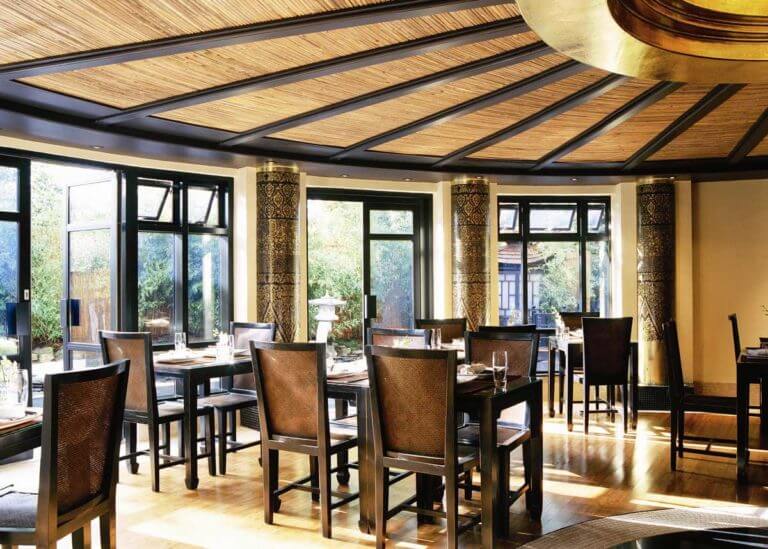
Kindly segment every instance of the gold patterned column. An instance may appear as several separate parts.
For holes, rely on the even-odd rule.
[[[275,165],[269,163],[257,174],[257,313],[259,322],[274,322],[277,326],[276,341],[292,342],[295,336],[298,319],[299,285],[299,238],[300,174],[294,168]]]
[[[640,383],[652,385],[667,385],[667,366],[663,343],[662,324],[672,318],[674,313],[675,260],[675,185],[669,180],[663,179],[641,184],[637,187],[637,205],[638,233],[637,237],[638,307],[640,347]]]
[[[474,331],[487,322],[490,278],[488,247],[490,224],[490,197],[488,181],[482,178],[471,178],[454,181],[451,191],[452,217],[452,261],[453,283],[453,312],[455,317],[467,317],[467,330]]]

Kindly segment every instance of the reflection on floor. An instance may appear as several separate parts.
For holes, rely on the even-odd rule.
[[[541,526],[531,523],[524,512],[524,501],[517,502],[510,510],[513,538],[506,545],[513,547],[554,530],[590,519],[643,510],[706,507],[768,507],[768,467],[752,466],[750,486],[742,488],[737,487],[735,459],[689,455],[678,462],[679,472],[669,472],[668,418],[667,414],[642,414],[637,432],[622,438],[619,419],[615,426],[600,417],[585,438],[578,420],[574,432],[567,433],[562,418],[547,419],[545,427],[545,503]],[[118,542],[121,547],[154,547],[181,548],[255,545],[292,546],[373,545],[374,537],[361,534],[357,528],[358,508],[356,503],[333,512],[334,541],[321,538],[318,508],[306,493],[292,492],[283,497],[283,504],[273,526],[264,525],[262,515],[262,478],[257,447],[230,456],[227,476],[211,478],[202,466],[200,488],[196,491],[185,490],[182,466],[161,471],[161,494],[151,493],[146,460],[142,461],[139,474],[131,477],[122,467],[118,495]],[[442,546],[444,522],[417,527],[415,515],[401,514],[388,521],[392,544],[404,547]],[[735,436],[734,417],[691,414],[686,429],[691,433],[727,438]],[[23,488],[35,488],[38,460],[0,467],[0,486],[12,482]],[[285,482],[303,476],[309,470],[306,458],[286,454],[281,460],[280,480]],[[398,501],[413,490],[413,480],[409,478],[394,489],[391,501]],[[459,539],[463,547],[480,547],[479,530],[468,531]],[[514,475],[521,475],[520,456],[516,456]],[[753,451],[753,460],[768,459],[767,454]],[[466,511],[477,510],[477,501],[466,504]],[[243,428],[243,438],[255,435]],[[356,489],[354,472],[352,488]]]

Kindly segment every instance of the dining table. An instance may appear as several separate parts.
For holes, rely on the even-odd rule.
[[[556,361],[559,361],[560,369],[564,374],[560,381],[566,386],[560,386],[560,395],[565,388],[566,416],[567,427],[570,432],[573,428],[573,392],[575,371],[583,364],[583,337],[575,334],[567,334],[549,337],[548,394],[548,409],[550,418],[555,416],[555,379],[558,375],[556,368]],[[629,370],[629,385],[630,399],[629,404],[631,429],[636,430],[639,408],[639,350],[637,341],[631,341],[631,348]],[[561,401],[560,413],[563,413]]]
[[[758,353],[744,348],[737,362],[737,478],[739,482],[745,482],[749,479],[747,472],[750,452],[749,443],[750,393],[750,385],[768,383],[768,353]],[[761,399],[759,418],[760,422],[761,438],[765,440],[768,435],[768,403],[765,399]]]
[[[42,415],[37,413],[32,416],[23,420],[7,426],[0,425],[0,460],[5,460],[35,449],[41,445],[42,427]]]

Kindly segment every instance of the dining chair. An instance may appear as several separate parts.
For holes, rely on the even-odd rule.
[[[367,340],[369,345],[422,349],[429,348],[431,341],[431,329],[413,329],[383,328],[375,327],[367,329]]]
[[[537,326],[534,324],[526,324],[522,325],[494,326],[481,326],[477,329],[480,333],[532,333],[537,331]]]
[[[685,412],[697,412],[736,415],[737,411],[737,397],[698,394],[685,388],[676,321],[668,321],[663,326],[663,331],[668,367],[668,382],[671,407],[670,420],[670,467],[675,472],[678,457],[683,457],[685,451],[691,453],[733,458],[735,454],[710,449],[713,443],[735,445],[737,440],[708,437],[685,435]],[[708,443],[705,448],[685,448],[684,444],[685,440]]]
[[[631,334],[633,319],[629,317],[617,318],[604,318],[586,317],[582,319],[583,339],[583,372],[574,375],[574,381],[583,385],[584,434],[588,434],[590,414],[605,413],[614,421],[616,412],[615,403],[615,387],[621,387],[623,433],[628,431],[629,365],[631,353]],[[589,396],[590,388],[595,387],[597,391],[600,386],[606,386],[608,393],[605,410],[599,408],[600,400],[591,401]],[[571,407],[573,403],[573,390],[568,396]],[[595,410],[589,407],[593,401],[596,405]]]
[[[743,350],[741,341],[737,315],[734,313],[727,316],[731,324],[735,359],[737,363]],[[750,404],[749,408],[750,412],[750,416],[760,417],[760,411],[763,405],[768,402],[768,383],[761,383],[760,388],[760,404],[756,406]]]
[[[332,491],[330,476],[335,470],[331,465],[331,456],[355,448],[357,444],[357,429],[330,424],[327,404],[326,343],[275,343],[251,341],[250,346],[261,422],[264,500],[264,519],[266,524],[273,524],[273,514],[279,510],[279,495],[295,489],[319,495],[322,535],[331,538],[331,511],[359,498],[359,493]],[[278,489],[279,451],[300,453],[311,456],[316,472]],[[336,502],[331,502],[331,497],[339,498]]]
[[[508,509],[521,495],[526,494],[526,506],[537,520],[539,512],[530,500],[528,493],[532,471],[530,420],[530,412],[526,404],[521,404],[507,411],[502,419],[498,423],[496,459],[499,465],[499,478],[504,480],[497,487],[501,509]],[[485,332],[468,332],[466,336],[467,362],[491,365],[493,352],[506,352],[508,359],[508,376],[535,377],[539,340],[539,335],[536,331],[524,333]],[[515,490],[509,490],[510,463],[511,453],[520,446],[523,446],[524,480],[523,486]],[[480,425],[475,422],[470,422],[458,430],[459,444],[480,448]],[[465,499],[471,499],[474,491],[480,492],[480,486],[473,485],[471,471],[464,478]],[[508,519],[501,522],[505,532],[508,528]]]
[[[211,406],[216,412],[218,428],[216,436],[218,443],[218,455],[219,473],[225,475],[227,470],[227,454],[255,446],[260,444],[260,440],[249,442],[242,442],[237,440],[237,412],[257,407],[257,397],[253,372],[232,376],[226,383],[226,391],[201,398],[199,402],[203,405]],[[273,342],[277,326],[273,323],[230,322],[230,332],[234,337],[235,349],[249,349],[249,341]]]
[[[448,547],[455,548],[460,533],[478,522],[479,517],[460,516],[458,512],[459,475],[478,465],[477,449],[458,445],[455,406],[456,383],[456,351],[396,348],[383,346],[367,346],[365,350],[370,388],[375,460],[375,496],[376,546],[380,548],[385,546],[388,519],[404,510],[430,517],[438,516],[446,518]],[[389,482],[390,468],[417,473],[417,485],[429,485],[426,478],[445,477],[446,506],[444,512],[433,510],[431,494],[419,494],[390,509],[389,504]],[[459,518],[469,519],[463,524],[459,524]]]
[[[441,339],[445,342],[451,342],[455,339],[463,339],[467,324],[467,318],[454,318],[450,319],[416,319],[415,324],[417,329],[433,330],[437,329],[441,329]]]
[[[122,424],[130,366],[126,359],[101,367],[46,375],[44,381],[44,403],[38,495],[10,490],[0,494],[0,544],[3,548],[24,545],[55,548],[58,540],[71,534],[73,548],[91,547],[91,521],[98,518],[100,523],[101,548],[116,548],[116,482]]]
[[[160,491],[160,470],[169,467],[185,463],[184,448],[185,429],[183,425],[184,413],[183,403],[175,401],[158,402],[155,381],[155,375],[151,334],[147,332],[126,332],[100,331],[99,336],[104,364],[123,359],[130,359],[131,365],[125,406],[124,423],[124,436],[126,440],[126,452],[119,460],[128,460],[128,469],[131,474],[136,474],[138,470],[137,456],[149,455],[153,491]],[[209,474],[216,475],[214,435],[214,413],[213,408],[198,403],[197,416],[205,420],[205,452],[198,454],[198,458],[208,458]],[[137,450],[137,424],[148,425],[149,445],[148,450]],[[171,424],[177,422],[180,435],[178,456],[171,455]],[[164,441],[160,444],[160,431],[162,427]]]
[[[599,318],[600,312],[583,312],[561,311],[559,313],[564,326],[570,331],[582,330],[582,318]],[[565,352],[560,350],[557,354],[558,401],[559,414],[563,414],[563,409],[565,393]],[[569,363],[570,368],[575,372],[581,372],[583,368],[583,356],[568,356]],[[600,403],[600,398],[599,387],[595,387],[596,400]],[[549,337],[555,337],[554,335]]]

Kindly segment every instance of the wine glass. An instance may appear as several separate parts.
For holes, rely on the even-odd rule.
[[[187,347],[187,338],[185,332],[176,332],[174,338],[174,348],[177,353],[181,353],[185,351]]]

